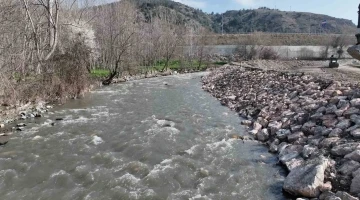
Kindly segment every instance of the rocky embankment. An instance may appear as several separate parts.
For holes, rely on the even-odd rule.
[[[247,119],[242,124],[251,127],[250,133],[258,140],[268,145],[270,151],[278,154],[279,160],[289,171],[284,183],[283,190],[297,197],[320,199],[358,199],[360,195],[360,87],[354,84],[329,80],[301,73],[282,72],[232,66],[225,66],[202,78],[204,89],[220,100],[222,104],[234,110]]]
[[[17,107],[18,106],[4,106],[0,113],[0,146],[3,145],[7,144],[10,138],[14,131],[22,131],[26,128],[26,124],[22,122],[23,120],[35,118],[40,118],[42,117],[44,113],[49,112],[47,111],[53,107],[49,105],[48,104],[47,106],[45,102],[40,102],[36,104],[31,104],[31,103]],[[17,124],[14,123],[17,122]]]

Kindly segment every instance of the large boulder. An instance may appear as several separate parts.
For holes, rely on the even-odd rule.
[[[356,129],[350,132],[351,135],[356,138],[360,138],[360,128],[359,128],[357,129]]]
[[[0,145],[4,145],[7,144],[10,138],[10,137],[6,135],[2,135],[1,137],[0,135]]]
[[[269,138],[269,134],[270,136],[268,129],[262,129],[261,131],[256,134],[257,140],[261,141],[262,142],[266,142]]]
[[[336,191],[336,196],[340,198],[342,200],[360,200],[357,198],[352,196],[346,192],[342,191],[338,191],[337,193]]]
[[[360,162],[360,150],[357,150],[353,151],[353,152],[346,155],[345,158],[355,161]]]
[[[313,198],[317,197],[321,194],[320,189],[323,184],[325,175],[324,174],[326,169],[330,164],[329,160],[323,157],[321,157],[316,159],[308,161],[307,163],[292,170],[286,178],[284,182],[283,189],[287,192],[293,195],[297,196],[301,196]]]
[[[360,168],[360,163],[352,160],[348,161],[341,165],[338,171],[341,173],[339,174],[346,175],[350,175],[358,169]]]
[[[355,194],[360,194],[360,174],[359,174],[353,178],[352,181],[350,188],[350,193]]]
[[[351,143],[349,143],[338,145],[332,148],[331,150],[331,154],[335,155],[336,156],[344,156],[352,152],[357,149],[360,149],[360,144],[355,142]]]

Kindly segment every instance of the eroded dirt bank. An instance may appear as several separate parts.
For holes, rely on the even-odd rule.
[[[317,65],[306,67],[295,66],[281,69],[274,67],[269,70],[259,69],[259,62],[241,63],[242,66],[226,66],[214,71],[209,75],[203,78],[203,89],[209,92],[223,104],[238,112],[242,116],[248,119],[242,122],[252,128],[250,132],[254,138],[267,144],[271,152],[278,154],[279,160],[288,170],[289,174],[286,178],[283,189],[294,196],[323,199],[358,199],[360,193],[360,88],[355,81],[358,74],[351,72],[342,73],[340,68],[332,71]],[[350,73],[353,75],[348,77],[345,73]],[[286,66],[283,62],[281,66]],[[302,70],[307,68],[311,70]]]

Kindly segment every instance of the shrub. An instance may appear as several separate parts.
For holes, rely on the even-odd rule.
[[[304,47],[300,49],[300,58],[303,59],[314,59],[315,57],[315,52],[312,50]]]
[[[275,60],[279,58],[279,56],[277,52],[273,49],[270,47],[263,47],[265,48],[261,48],[259,52],[259,59],[270,60]]]

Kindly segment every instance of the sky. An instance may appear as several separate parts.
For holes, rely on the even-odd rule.
[[[347,19],[352,20],[354,24],[357,24],[358,18],[357,12],[360,1],[358,0],[173,0],[193,7],[198,8],[208,13],[214,12],[215,13],[220,13],[224,12],[228,10],[253,9],[260,7],[274,8],[285,11],[292,11],[311,12],[313,13],[329,15],[334,17]]]

